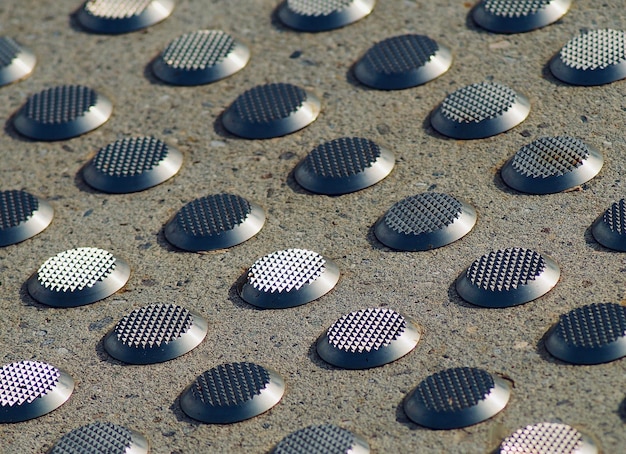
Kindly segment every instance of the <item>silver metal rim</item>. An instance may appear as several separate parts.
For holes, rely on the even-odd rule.
[[[621,234],[611,229],[604,221],[606,210],[593,222],[591,229],[592,234],[598,243],[608,248],[622,252],[626,251],[626,235]]]
[[[472,16],[475,22],[484,29],[497,33],[519,33],[526,32],[546,26],[555,22],[565,15],[568,11],[571,5],[571,0],[552,0],[549,5],[532,14],[525,16],[507,17],[495,15],[486,10],[482,0],[472,11]]]
[[[103,34],[118,34],[130,32],[142,29],[158,23],[169,17],[173,10],[175,5],[174,0],[154,0],[141,13],[130,17],[119,19],[94,16],[86,10],[85,6],[87,2],[85,2],[78,12],[77,17],[78,22],[86,29],[92,32]]]
[[[37,57],[32,51],[20,45],[20,51],[10,64],[4,67],[0,68],[0,86],[9,84],[26,78],[32,74],[37,62]]]
[[[0,231],[0,247],[15,244],[30,238],[40,233],[47,228],[52,221],[54,215],[54,211],[51,205],[44,200],[37,198],[38,204],[38,210],[32,213],[30,218],[16,226],[5,229]]]
[[[369,15],[372,11],[376,3],[376,0],[355,0],[347,7],[339,11],[335,11],[328,15],[310,16],[302,15],[294,11],[289,8],[286,0],[278,7],[278,18],[287,26],[298,31],[313,32],[318,32],[330,30],[345,26],[355,22]]]

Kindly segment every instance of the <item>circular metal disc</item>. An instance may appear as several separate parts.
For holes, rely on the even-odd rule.
[[[63,85],[44,90],[30,97],[14,119],[14,126],[18,132],[32,139],[48,141],[67,139],[81,135],[97,128],[108,120],[112,112],[112,104],[107,98],[91,89],[80,85]]]
[[[265,223],[265,212],[260,206],[239,196],[228,194],[217,194],[196,199],[186,205],[165,225],[164,234],[167,240],[175,246],[185,250],[194,251],[206,251],[227,248],[241,243],[251,238],[259,232]]]
[[[19,422],[39,417],[56,409],[68,400],[74,389],[74,381],[67,373],[46,363],[33,361],[20,361],[0,367],[0,423]]]
[[[487,30],[498,33],[518,33],[530,31],[553,23],[566,14],[571,5],[571,0],[482,0],[473,10],[473,18],[476,23]]]
[[[46,305],[60,307],[73,307],[89,304],[108,297],[123,287],[126,283],[130,275],[129,266],[122,260],[113,256],[110,252],[96,248],[77,248],[62,252],[44,262],[36,273],[29,278],[27,285],[29,294],[36,300]]]
[[[552,259],[529,249],[519,248],[509,248],[491,252],[482,256],[471,264],[465,272],[460,275],[456,282],[456,290],[463,299],[475,305],[486,307],[508,307],[526,303],[538,298],[551,290],[556,284],[560,276],[560,268]]]
[[[32,237],[43,231],[51,222],[54,214],[53,209],[46,201],[39,199],[26,191],[16,190],[8,190],[4,191],[0,191],[0,246],[5,246],[17,243]]]
[[[87,453],[96,454],[147,454],[149,450],[149,444],[146,438],[141,434],[125,427],[107,422],[96,422],[75,429],[61,437],[49,452],[49,454],[83,454]]]
[[[258,307],[275,309],[286,308],[302,305],[317,299],[329,292],[337,284],[339,277],[339,271],[335,263],[315,252],[299,249],[289,249],[275,252],[258,259],[247,272],[247,278],[240,291],[241,297],[248,303]]]
[[[591,230],[594,237],[599,243],[606,247],[620,251],[626,251],[626,199],[621,199],[606,210],[603,215],[596,219]]]
[[[200,314],[173,304],[156,304],[139,308],[134,310],[119,321],[111,332],[104,337],[104,348],[112,357],[125,362],[135,364],[149,364],[167,361],[180,356],[190,351],[199,345],[207,334],[207,323]]]
[[[372,141],[364,138],[339,138],[322,144],[311,151],[295,168],[294,175],[297,182],[306,189],[316,193],[334,195],[345,194],[369,187],[385,178],[391,171],[395,164],[395,156],[389,151],[380,147]]]
[[[300,454],[304,453],[311,454],[367,454],[371,451],[369,445],[365,439],[349,431],[332,424],[309,426],[294,432],[282,439],[276,446],[271,454]]]
[[[555,77],[569,84],[586,86],[605,84],[626,78],[626,32],[619,30],[602,29],[598,30],[589,30],[583,32],[569,41],[553,59],[550,64],[551,71]]]
[[[251,139],[263,139],[283,136],[299,130],[307,126],[315,120],[319,114],[321,107],[320,102],[315,95],[299,87],[290,84],[280,83],[274,83],[254,87],[240,95],[225,111],[222,118],[223,125],[230,132],[241,137]]]
[[[378,240],[387,246],[398,250],[413,251],[422,251],[444,246],[461,238],[471,231],[476,222],[477,216],[475,209],[470,205],[446,194],[438,193],[424,193],[405,198],[393,205],[377,222],[374,227],[374,232]]]
[[[234,40],[231,35],[220,30],[201,30],[185,34],[170,42],[166,48],[156,60],[153,65],[154,74],[165,82],[176,85],[194,85],[207,84],[230,76],[244,68],[249,60],[250,56],[249,49],[244,45]]]
[[[434,129],[446,136],[458,139],[475,139],[489,137],[506,131],[520,124],[528,115],[530,111],[530,103],[526,97],[501,84],[490,82],[482,82],[464,87],[448,95],[431,116],[431,123]]]
[[[19,44],[10,37],[0,37],[0,86],[9,84],[16,81],[23,79],[31,75],[37,62],[37,58],[33,52]]]
[[[96,189],[110,193],[126,193],[140,191],[158,185],[175,175],[180,169],[183,159],[182,155],[177,149],[170,147],[162,141],[151,137],[137,137],[119,140],[100,149],[96,155],[83,170],[83,177],[86,183]]]
[[[145,28],[160,22],[169,17],[175,5],[173,0],[87,0],[77,14],[77,20],[82,26],[92,32],[104,34],[117,34],[130,32]]]
[[[415,348],[420,338],[420,333],[415,323],[395,311],[385,308],[371,308],[347,314],[338,319],[317,341],[317,351],[320,357],[325,361],[336,366],[349,369],[365,369],[380,366],[396,360],[406,355]]]
[[[435,429],[452,429],[464,427],[479,423],[492,417],[505,408],[510,396],[510,386],[506,381],[481,369],[463,367],[444,370],[428,377],[406,396],[403,403],[404,411],[411,420],[420,425]]]
[[[505,439],[500,445],[498,451],[499,454],[526,454],[530,453],[545,454],[596,454],[599,452],[597,447],[591,438],[568,425],[559,423],[544,422],[527,426],[519,429]]]
[[[576,186],[588,181],[598,174],[603,165],[603,157],[601,153],[578,139],[566,136],[558,137],[543,137],[520,148],[512,158],[501,168],[501,176],[504,182],[512,188],[526,193],[539,194],[556,193]]]
[[[357,21],[365,17],[371,13],[376,3],[376,0],[286,0],[278,7],[278,17],[284,24],[291,28],[302,31],[313,32],[325,31],[342,27]]]
[[[354,68],[354,73],[357,79],[364,84],[377,89],[390,90],[403,89],[420,85],[439,77],[449,69],[452,63],[452,56],[450,50],[427,36],[414,34],[406,34],[385,39],[371,47],[357,63]]]
[[[242,362],[222,364],[203,373],[181,394],[180,403],[182,410],[190,417],[203,422],[221,424],[238,422],[262,414],[276,405],[281,399],[285,390],[284,379],[276,372],[253,363]]]
[[[609,362],[626,356],[626,307],[612,303],[594,303],[573,310],[561,316],[558,323],[551,328],[546,337],[545,342],[546,349],[554,356],[566,362],[577,364],[597,364]]]

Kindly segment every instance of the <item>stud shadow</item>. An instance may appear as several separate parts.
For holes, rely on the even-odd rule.
[[[326,362],[321,358],[317,352],[317,347],[316,349],[317,341],[317,337],[309,347],[307,352],[307,356],[314,365],[321,369],[330,371],[334,371],[343,370],[343,368],[338,367]]]
[[[396,253],[406,253],[410,251],[406,251],[396,250],[387,246],[378,240],[375,234],[375,225],[377,221],[376,221],[369,226],[366,236],[366,239],[372,248],[383,252]],[[415,252],[420,252],[419,250]]]
[[[435,113],[436,108],[430,112],[422,122],[422,128],[426,134],[434,138],[447,141],[451,140],[455,140],[440,133],[433,128],[431,122],[431,116]]]
[[[242,138],[231,133],[223,126],[222,118],[223,118],[225,110],[224,110],[216,118],[213,123],[213,129],[215,133],[219,136],[223,138],[230,139],[243,140],[247,140],[244,138]]]
[[[324,196],[319,194],[309,191],[304,188],[296,181],[295,176],[295,165],[287,176],[286,183],[289,188],[295,193],[300,194],[314,196]]]
[[[106,351],[104,347],[104,337],[108,334],[110,330],[107,330],[105,334],[100,338],[95,347],[95,351],[97,356],[100,361],[108,363],[112,365],[121,366],[132,366],[133,364],[126,363],[116,359],[109,355]]]
[[[419,425],[413,422],[406,414],[403,407],[404,398],[396,407],[395,414],[396,418],[396,422],[404,426],[412,431],[427,431],[429,432],[433,430]]]
[[[36,141],[20,134],[14,127],[14,121],[21,111],[23,106],[14,113],[9,117],[5,123],[4,128],[4,133],[13,139],[23,142],[28,143],[32,143],[36,142]]]
[[[169,252],[194,254],[195,252],[191,251],[187,251],[179,248],[174,245],[167,240],[164,233],[165,227],[169,219],[164,225],[157,233],[156,238],[157,245],[162,248]]]
[[[33,273],[20,287],[19,292],[20,301],[21,301],[23,305],[33,307],[39,310],[60,309],[64,309],[59,307],[50,306],[40,303],[32,297],[28,291],[28,282],[32,276],[33,276],[37,273]]]
[[[508,160],[506,160],[498,166],[498,169],[493,178],[492,181],[495,187],[499,190],[507,194],[520,197],[525,196],[532,196],[535,194],[529,194],[518,191],[508,186],[504,181],[501,176],[501,170]]]
[[[378,91],[382,92],[387,91],[403,91],[401,90],[379,90],[368,86],[364,84],[358,80],[355,74],[355,70],[356,66],[363,57],[364,56],[360,56],[356,61],[351,64],[346,73],[346,82],[353,86],[366,91]],[[410,88],[416,88],[414,87],[407,87]]]
[[[85,164],[83,164],[75,174],[73,180],[76,187],[82,192],[90,194],[98,194],[115,195],[113,194],[108,194],[97,190],[88,185],[83,178],[83,174],[84,170],[88,165],[91,160],[90,158]]]
[[[560,50],[554,54],[542,68],[541,75],[542,79],[546,80],[554,85],[562,87],[575,87],[575,85],[570,84],[566,83],[555,77],[550,69],[550,65],[553,60],[560,54]]]
[[[624,252],[614,250],[606,247],[597,241],[593,235],[592,231],[592,227],[593,223],[585,229],[584,235],[584,239],[587,246],[595,251],[608,253],[615,254],[621,254]]]
[[[159,57],[160,53],[156,54],[143,69],[143,76],[150,84],[158,86],[174,86],[176,85],[168,84],[157,77],[154,73],[152,69],[155,62]]]
[[[187,415],[182,409],[180,403],[180,395],[182,394],[182,390],[176,397],[172,404],[169,408],[176,418],[177,421],[181,422],[188,423],[193,426],[198,427],[204,424],[192,418]]]
[[[240,295],[240,290],[246,281],[246,272],[244,271],[235,282],[229,289],[228,294],[228,299],[232,304],[238,308],[243,310],[254,311],[261,311],[266,310],[258,307],[257,307],[246,302]]]
[[[78,20],[78,15],[82,7],[82,3],[81,5],[69,13],[68,18],[68,24],[71,30],[75,32],[84,33],[90,33],[87,29],[82,26]]]
[[[273,9],[270,15],[270,22],[272,26],[276,30],[280,32],[286,32],[297,33],[297,31],[286,26],[279,18],[278,13],[281,7],[282,7],[286,0],[284,0],[279,2],[277,6]],[[307,32],[302,32],[305,33]]]
[[[622,422],[626,423],[626,398],[624,398],[621,402],[618,408],[617,413]]]
[[[552,327],[551,326],[542,336],[539,340],[536,345],[536,351],[539,356],[545,361],[552,364],[556,365],[565,366],[570,366],[572,367],[576,365],[561,360],[551,355],[548,351],[545,346],[545,342],[547,337],[550,332]]]
[[[448,301],[461,307],[467,308],[475,310],[487,310],[508,309],[506,308],[493,308],[480,306],[472,304],[464,300],[458,293],[456,289],[456,277],[449,287],[447,293],[448,297]],[[461,272],[464,273],[465,269]]]

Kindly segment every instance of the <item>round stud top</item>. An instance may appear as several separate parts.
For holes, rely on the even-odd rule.
[[[196,199],[184,206],[177,214],[175,219],[178,226],[183,232],[196,237],[202,237],[218,235],[231,230],[246,221],[251,211],[251,204],[244,198],[236,195],[228,194],[218,194]]]
[[[404,317],[391,309],[381,308],[371,308],[346,314],[336,321],[327,331],[327,336],[330,344],[334,347],[348,352],[359,353],[381,349],[388,346],[402,335],[406,329],[407,325]]]
[[[369,447],[365,441],[351,432],[332,424],[310,426],[296,431],[282,439],[271,453],[274,454],[300,454],[305,452],[308,454],[366,454],[370,452]]]
[[[150,348],[159,347],[180,338],[192,327],[193,319],[188,310],[179,306],[171,304],[161,304],[142,307],[134,310],[129,314],[123,317],[116,325],[114,331],[118,340],[128,346],[135,348]]]
[[[44,90],[30,97],[25,106],[26,117],[38,123],[50,125],[51,124],[63,124],[74,120],[81,116],[85,115],[91,108],[95,106],[98,98],[97,92],[87,87],[79,85],[63,85]]]
[[[205,372],[198,377],[191,389],[193,396],[204,404],[215,407],[232,406],[237,406],[245,403],[261,393],[266,388],[270,381],[270,375],[266,369],[253,363],[243,362],[239,363],[229,363],[220,365]]]
[[[424,193],[414,196],[408,197],[393,205],[387,212],[384,217],[384,221],[388,227],[396,232],[408,235],[418,235],[437,231],[447,227],[453,223],[459,218],[462,212],[462,203],[450,195],[439,193]]]
[[[482,4],[484,5],[485,10],[494,15],[510,18],[532,15],[549,6],[554,0],[483,0]]]
[[[231,53],[235,46],[235,42],[229,34],[219,30],[202,30],[185,34],[170,42],[162,54],[161,57],[167,65],[174,69],[189,71],[194,71],[206,69],[220,63]]]
[[[90,14],[101,18],[112,19],[127,19],[142,14],[151,3],[153,3],[153,0],[126,0],[122,1],[108,0],[88,0],[84,5],[84,10]]]
[[[511,164],[516,171],[525,176],[533,178],[544,178],[557,175],[563,175],[581,166],[589,156],[589,150],[586,144],[580,140],[572,137],[564,136],[559,137],[544,137],[522,147],[514,156]]]
[[[626,60],[626,33],[620,30],[606,29],[601,29],[597,30],[589,30],[571,39],[561,50],[559,54],[560,58],[565,65],[580,70],[592,70],[605,69],[611,66],[619,64]]]
[[[378,43],[367,51],[363,58],[363,63],[371,67],[372,70],[378,73],[389,75],[406,72],[423,66],[430,61],[440,48],[436,41],[424,35],[409,34],[388,38]]]
[[[88,452],[96,453],[119,454],[146,452],[148,450],[137,451],[131,449],[133,444],[133,432],[125,427],[107,422],[96,422],[75,429],[65,435],[58,441],[50,452],[50,454],[78,454]]]
[[[264,292],[279,293],[297,290],[316,281],[325,270],[326,261],[319,253],[300,249],[289,249],[275,252],[258,259],[249,270],[247,275],[249,284],[260,291]]]
[[[30,219],[39,208],[39,203],[38,199],[29,193],[19,190],[8,190],[6,191],[0,191],[0,235],[3,230],[16,227]]]
[[[2,407],[13,406],[19,406],[32,403],[38,398],[45,396],[57,386],[61,373],[58,369],[46,363],[33,361],[21,361],[0,367],[0,404]]]
[[[572,454],[577,453],[594,454],[598,452],[597,448],[577,430],[566,424],[545,422],[536,424],[529,425],[516,431],[505,439],[501,444],[499,448],[499,454],[526,454],[530,453],[545,454]]]
[[[257,124],[265,124],[277,120],[287,118],[301,108],[303,103],[307,98],[307,94],[305,90],[294,85],[282,83],[275,83],[258,86],[246,91],[236,99],[232,107],[241,119],[247,122]]]
[[[111,143],[100,150],[93,159],[93,164],[98,171],[104,174],[114,177],[130,177],[138,175],[151,170],[160,164],[168,156],[168,148],[166,144],[160,140],[150,137],[135,137],[124,139]]]
[[[446,97],[441,105],[441,114],[450,120],[457,123],[478,123],[487,120],[493,119],[500,116],[511,108],[517,100],[517,93],[510,88],[501,84],[490,82],[481,82],[464,87],[450,94]]]
[[[522,248],[510,248],[502,250],[493,251],[481,257],[472,263],[466,272],[468,280],[475,286],[485,290],[498,291],[507,291],[518,288],[536,279],[546,268],[545,259],[537,252]]]

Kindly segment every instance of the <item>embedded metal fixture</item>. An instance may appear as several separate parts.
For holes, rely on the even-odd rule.
[[[498,454],[526,454],[530,453],[545,454],[597,454],[599,451],[595,443],[591,438],[568,425],[560,423],[548,422],[543,422],[524,427],[519,429],[503,440],[498,449]]]
[[[104,34],[118,34],[130,32],[145,28],[160,22],[169,17],[174,8],[174,0],[87,0],[79,10],[76,16],[79,23],[86,29],[92,32]]]
[[[411,251],[423,251],[444,246],[461,238],[471,231],[476,222],[477,216],[475,209],[470,205],[447,194],[428,192],[405,198],[393,205],[376,223],[374,227],[374,232],[378,240],[387,246],[398,250]]]
[[[303,428],[288,435],[279,442],[271,453],[274,454],[300,454],[304,453],[311,454],[366,454],[370,453],[370,447],[366,440],[356,434],[333,424],[325,424],[321,425],[314,425]]]
[[[107,422],[97,422],[79,427],[73,430],[61,437],[48,453],[51,454],[83,454],[87,453],[100,454],[147,454],[149,450],[149,444],[146,438],[140,433],[120,425],[114,424]]]
[[[376,0],[284,0],[278,9],[277,15],[282,22],[289,27],[299,31],[314,32],[325,31],[342,27],[357,21],[365,17],[371,13],[376,3]]]
[[[599,217],[595,221],[592,226],[591,231],[595,239],[604,246],[619,251],[626,251],[626,199],[622,199],[614,203]]]
[[[51,223],[54,213],[53,208],[45,201],[36,197],[28,192],[20,190],[8,190],[4,191],[0,191],[0,246],[5,246],[21,242],[36,235],[41,232]]]
[[[6,85],[26,78],[31,75],[37,62],[37,58],[33,52],[17,43],[16,41],[9,37],[2,36],[0,39],[0,86]]]
[[[498,33],[521,33],[544,27],[557,21],[567,13],[571,5],[571,0],[482,0],[472,11],[473,20],[480,26],[490,31]]]

